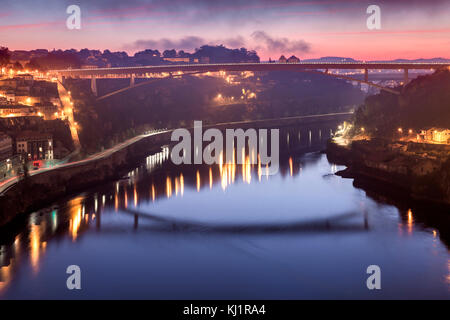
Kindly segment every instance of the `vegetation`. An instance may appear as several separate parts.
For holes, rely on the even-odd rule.
[[[188,58],[191,62],[196,59],[199,61],[208,61],[212,63],[253,62],[259,62],[260,59],[255,51],[248,50],[244,48],[236,49],[229,49],[222,45],[214,46],[205,45],[195,50],[192,54],[181,50],[177,52],[175,49],[165,50],[162,54],[157,50],[148,49],[136,53],[131,57],[125,52],[112,52],[109,50],[102,51],[96,50],[83,49],[79,51],[74,49],[66,50],[58,50],[48,51],[43,49],[28,51],[14,51],[10,54],[7,48],[0,48],[0,65],[8,63],[10,55],[15,60],[31,60],[25,67],[29,69],[49,70],[73,68],[79,68],[85,65],[101,67],[117,67],[157,65],[179,63],[181,62],[170,62],[164,58]]]
[[[401,95],[397,96],[390,93],[383,92],[377,95],[368,97],[365,102],[357,111],[355,115],[355,133],[362,127],[371,135],[377,137],[391,137],[397,132],[398,128],[412,129],[416,131],[426,128],[435,127],[450,128],[450,70],[437,70],[434,74],[427,76],[421,76],[411,82],[403,88],[396,88],[401,91]]]
[[[49,52],[46,56],[40,57],[32,58],[29,63],[26,67],[29,68],[45,70],[55,69],[56,70],[60,69],[75,68],[81,68],[81,61],[75,52],[71,51],[65,51],[59,50],[57,51]]]
[[[0,66],[3,66],[8,64],[10,60],[10,53],[8,48],[4,47],[0,47]]]
[[[211,63],[216,63],[239,62],[260,62],[260,59],[255,51],[249,51],[245,48],[237,49],[228,49],[222,45],[218,46],[213,46],[205,45],[196,50],[196,52],[192,55],[196,58],[208,57]]]

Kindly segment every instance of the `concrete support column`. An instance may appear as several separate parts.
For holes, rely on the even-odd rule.
[[[368,69],[365,69],[364,72],[364,76],[365,82],[368,82]]]
[[[408,69],[404,69],[404,84],[407,84],[409,81],[409,71]]]
[[[63,84],[64,86],[65,82],[66,77],[64,76],[59,75],[58,77],[58,81],[62,84]]]
[[[135,214],[134,217],[134,229],[138,229],[139,222],[139,218],[137,214]]]
[[[130,87],[134,87],[135,83],[135,74],[131,74],[130,83]]]
[[[98,94],[96,82],[96,77],[94,76],[92,76],[91,81],[91,90],[94,95],[97,96]]]

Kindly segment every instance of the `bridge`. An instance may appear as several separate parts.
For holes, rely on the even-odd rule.
[[[114,94],[139,86],[154,82],[155,80],[135,84],[135,78],[157,78],[154,74],[165,74],[169,77],[179,77],[186,75],[213,72],[242,72],[246,71],[259,72],[276,71],[309,72],[317,73],[347,80],[366,84],[394,94],[399,94],[399,92],[391,88],[384,87],[376,83],[369,81],[369,70],[391,70],[403,73],[403,83],[409,82],[409,70],[427,70],[431,71],[446,68],[450,68],[450,63],[429,63],[409,62],[405,63],[391,62],[340,62],[336,63],[328,62],[301,62],[297,63],[237,63],[203,64],[163,65],[155,66],[123,67],[90,69],[78,69],[54,70],[49,73],[59,78],[62,83],[67,78],[78,78],[91,79],[91,86],[92,92],[96,95],[98,94],[96,80],[107,78],[130,78],[130,86],[98,98],[99,100],[106,98]],[[361,70],[362,74],[350,75],[340,74],[329,72],[333,70]]]

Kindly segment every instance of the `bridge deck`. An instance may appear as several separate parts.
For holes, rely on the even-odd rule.
[[[311,63],[302,62],[298,63],[235,63],[213,64],[193,64],[171,65],[127,67],[88,69],[78,69],[56,70],[51,71],[52,74],[69,77],[98,77],[110,75],[127,75],[153,73],[188,72],[207,72],[230,71],[302,71],[324,69],[332,70],[335,69],[347,70],[357,69],[402,70],[433,70],[443,68],[450,68],[450,63],[407,63],[385,62],[343,62],[339,63],[319,62]]]

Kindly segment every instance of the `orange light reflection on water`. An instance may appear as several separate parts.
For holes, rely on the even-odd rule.
[[[70,221],[69,232],[71,236],[73,241],[76,241],[81,223],[82,219],[82,209],[84,198],[85,197],[78,197],[69,201],[69,213]]]
[[[414,223],[412,211],[411,209],[408,209],[407,216],[407,228],[408,234],[412,234],[413,227]]]
[[[180,176],[180,182],[181,196],[183,196],[184,192],[184,177],[182,173]]]
[[[212,189],[213,181],[212,169],[210,166],[209,171],[209,183],[210,189]]]
[[[172,184],[171,179],[170,177],[166,177],[166,194],[167,198],[170,198],[172,194]]]
[[[201,185],[201,180],[199,171],[197,169],[196,176],[196,181],[197,191],[200,191]]]
[[[293,174],[293,160],[291,156],[289,159],[290,177],[291,176],[292,178]]]
[[[134,186],[134,193],[133,191],[134,199],[134,206],[137,207],[138,201],[138,193],[136,187],[136,183]]]

